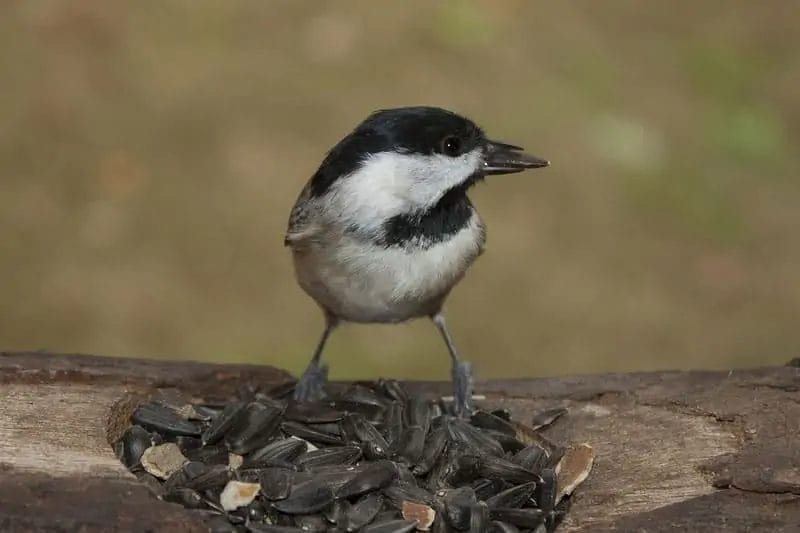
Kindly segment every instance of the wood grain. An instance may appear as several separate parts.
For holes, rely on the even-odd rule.
[[[485,382],[476,386],[492,407],[507,407],[523,421],[541,409],[565,405],[570,411],[547,430],[548,437],[562,444],[588,442],[596,449],[594,472],[574,495],[572,508],[560,531],[764,531],[800,531],[800,368],[782,367],[730,372],[666,372]],[[132,409],[142,398],[175,390],[223,398],[245,383],[282,384],[291,378],[284,372],[268,367],[147,361],[73,355],[0,353],[0,531],[205,531],[201,515],[155,499],[116,459],[109,443],[123,430]],[[439,394],[449,387],[440,383],[413,383],[408,386],[423,394]]]

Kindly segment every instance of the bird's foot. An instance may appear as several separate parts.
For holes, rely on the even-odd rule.
[[[293,399],[298,402],[310,402],[320,400],[326,396],[324,388],[328,378],[328,364],[317,364],[311,363],[296,384],[293,393]]]
[[[458,360],[453,363],[452,370],[452,379],[454,391],[454,411],[456,416],[461,417],[468,417],[472,414],[473,408],[473,391],[472,366],[470,362]]]

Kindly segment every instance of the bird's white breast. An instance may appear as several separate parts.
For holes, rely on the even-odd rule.
[[[295,265],[301,286],[324,308],[345,320],[357,322],[396,322],[437,312],[448,293],[482,251],[484,240],[484,228],[479,216],[474,211],[469,224],[443,241],[425,247],[415,246],[413,242],[403,246],[386,246],[346,236],[342,237],[335,245],[320,247],[302,254],[295,253]]]

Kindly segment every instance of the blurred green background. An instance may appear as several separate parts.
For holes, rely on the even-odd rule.
[[[724,368],[783,363],[800,354],[800,151],[800,53],[795,2],[477,1],[339,2],[180,0],[113,2],[105,0],[4,0],[0,12],[0,348],[41,349],[163,358],[272,363],[296,372],[304,367],[322,327],[321,313],[294,282],[289,254],[281,245],[289,208],[327,150],[373,109],[416,104],[440,105],[474,117],[491,135],[520,145],[554,162],[548,170],[491,179],[471,193],[489,228],[488,249],[448,301],[448,319],[463,355],[475,362],[479,378],[669,368]],[[448,377],[448,356],[433,326],[423,321],[401,326],[347,326],[335,334],[326,353],[334,377]]]

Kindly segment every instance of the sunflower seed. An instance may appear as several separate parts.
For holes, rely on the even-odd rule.
[[[201,462],[207,465],[223,464],[226,465],[229,460],[229,452],[227,448],[223,446],[218,446],[214,445],[195,449],[189,449],[184,452],[188,460]]]
[[[408,426],[402,433],[401,433],[396,450],[397,455],[409,463],[413,465],[417,464],[421,457],[424,450],[425,439],[425,435],[421,426]]]
[[[548,454],[543,448],[536,444],[532,444],[516,453],[510,460],[515,463],[532,472],[540,472],[546,465],[548,461]]]
[[[316,443],[321,444],[344,445],[343,441],[341,437],[325,432],[314,426],[292,421],[286,421],[281,425],[281,429],[286,433],[290,435]]]
[[[588,477],[593,465],[594,454],[591,446],[585,443],[580,445],[568,448],[556,467],[555,472],[557,476],[557,488],[555,502],[557,504],[562,500],[564,496],[570,495],[575,489],[581,483]]]
[[[234,421],[224,438],[225,443],[230,451],[242,455],[265,445],[279,428],[281,421],[282,411],[274,407],[268,406],[260,402],[251,402]]]
[[[295,524],[302,530],[308,532],[313,532],[315,533],[328,531],[328,524],[323,516],[316,514],[314,515],[299,515],[295,517]]]
[[[175,443],[163,443],[146,449],[143,453],[140,460],[141,464],[147,472],[160,479],[166,479],[181,468],[188,461]]]
[[[378,493],[371,493],[363,496],[345,512],[344,527],[349,532],[358,531],[371,522],[372,522],[382,507],[384,500],[383,496]],[[342,502],[348,500],[338,500]]]
[[[338,447],[324,448],[309,452],[304,453],[297,458],[296,464],[306,468],[327,465],[350,465],[356,463],[361,456],[361,448],[357,446],[349,445]]]
[[[489,510],[485,502],[480,501],[472,505],[470,513],[470,522],[469,529],[470,533],[483,533],[487,531],[490,520],[489,519]]]
[[[331,407],[329,402],[320,401],[311,403],[302,403],[290,402],[286,410],[285,415],[286,420],[304,423],[317,423],[336,422],[342,419],[343,412]]]
[[[417,523],[414,521],[402,520],[394,519],[396,520],[391,520],[379,522],[375,522],[362,529],[362,533],[406,533],[412,531],[417,528]]]
[[[204,508],[204,501],[200,494],[191,489],[185,488],[175,488],[167,492],[161,497],[165,501],[181,504],[185,507],[192,509]]]
[[[247,402],[237,401],[225,406],[218,416],[213,419],[209,427],[202,433],[202,440],[204,445],[214,444],[223,438],[225,434],[244,410],[247,405]]]
[[[330,506],[323,510],[323,514],[330,523],[339,525],[343,527],[343,526],[347,520],[347,514],[351,511],[352,505],[347,499],[337,499]]]
[[[383,433],[386,440],[394,449],[405,426],[404,417],[403,404],[394,401],[389,407],[386,413]]]
[[[402,515],[405,520],[418,522],[416,528],[421,531],[428,531],[436,518],[436,514],[435,510],[427,505],[408,501],[404,501],[402,505]]]
[[[525,506],[530,500],[536,490],[536,482],[530,482],[512,487],[496,494],[486,500],[486,504],[491,508],[516,508]]]
[[[304,531],[302,528],[290,526],[266,524],[253,524],[251,523],[246,525],[246,530],[250,533],[303,533]],[[240,530],[232,530],[237,532]]]
[[[150,433],[141,426],[137,425],[133,425],[127,429],[119,441],[120,445],[120,458],[125,465],[130,469],[141,468],[140,460],[145,450],[156,444]]]
[[[423,429],[423,433],[426,435],[430,427],[431,418],[431,405],[429,401],[418,396],[414,396],[409,399],[405,409],[406,420],[407,426],[419,426]]]
[[[423,452],[421,457],[414,466],[412,470],[415,475],[419,476],[423,476],[428,473],[433,466],[435,462],[441,455],[445,447],[447,440],[447,436],[443,428],[438,428],[433,430],[429,433],[424,446]]]
[[[555,508],[556,501],[557,481],[556,474],[554,469],[547,468],[542,470],[540,484],[537,490],[537,494],[536,498],[539,508],[545,511],[551,511]]]
[[[399,403],[405,403],[408,398],[408,394],[403,386],[398,381],[389,379],[379,379],[376,386],[379,391],[386,397]]]
[[[402,504],[407,501],[429,505],[433,505],[435,500],[434,495],[421,487],[406,482],[396,481],[382,490],[383,494],[387,497],[389,503],[398,509],[402,509]]]
[[[448,522],[454,529],[464,530],[470,527],[471,512],[473,504],[478,503],[474,491],[469,487],[460,487],[462,488],[453,489],[445,492],[443,499],[445,515]]]
[[[252,451],[245,457],[243,467],[268,466],[279,464],[292,463],[307,449],[306,442],[300,439],[291,437],[276,440],[262,447]]]
[[[532,419],[531,426],[533,430],[538,430],[550,425],[563,415],[567,413],[568,409],[561,407],[544,410],[536,414]]]
[[[458,443],[478,454],[485,455],[504,456],[504,450],[500,444],[477,428],[459,419],[450,419],[446,421],[444,426],[448,433],[448,438],[454,442]]]
[[[131,420],[135,423],[147,429],[168,435],[200,436],[202,427],[199,423],[187,420],[173,409],[164,406],[156,403],[149,403],[138,406],[131,416]]]
[[[186,482],[186,487],[191,488],[201,493],[206,490],[219,488],[225,486],[229,480],[231,475],[229,469],[223,465],[211,465],[207,471],[191,479]]]
[[[514,525],[506,522],[498,521],[492,521],[489,529],[489,533],[519,533],[520,530]]]
[[[503,433],[507,435],[514,436],[516,435],[516,430],[508,421],[493,414],[483,411],[477,411],[470,416],[470,423],[474,426],[484,429],[489,429]]]
[[[365,457],[370,460],[384,459],[387,455],[389,446],[385,439],[375,427],[367,421],[363,415],[356,413],[349,413],[342,418],[341,425],[343,436],[350,442],[361,443]]]
[[[482,458],[480,466],[480,476],[490,479],[500,479],[512,483],[525,483],[533,481],[541,482],[541,478],[536,474],[516,464],[504,459],[497,457],[486,456]]]
[[[397,469],[393,462],[386,460],[382,460],[376,462],[367,464],[361,472],[357,473],[355,477],[346,483],[337,490],[337,497],[342,498],[348,498],[362,494],[371,491],[381,489],[387,486],[396,479],[398,474]]]
[[[320,511],[329,505],[334,499],[333,491],[323,480],[315,479],[311,479],[300,483],[292,485],[289,495],[286,499],[275,501],[271,505],[280,512],[295,515],[299,515],[312,514]]]
[[[291,489],[294,473],[290,470],[279,468],[266,468],[261,471],[259,475],[261,486],[261,495],[268,500],[279,500],[286,499],[289,495]]]
[[[535,528],[544,522],[545,518],[545,513],[540,509],[527,508],[523,509],[498,508],[490,510],[491,518],[494,520],[510,523],[523,528],[530,529]]]

